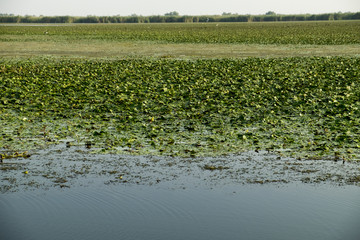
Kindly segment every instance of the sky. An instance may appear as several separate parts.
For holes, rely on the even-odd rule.
[[[103,16],[111,16],[115,15],[128,16],[134,14],[146,16],[155,15],[162,15],[176,10],[180,15],[220,15],[225,12],[227,13],[248,14],[264,14],[269,11],[273,11],[279,14],[301,14],[308,13],[312,14],[342,12],[360,12],[360,0],[253,0],[220,0],[216,1],[212,0],[0,0],[0,13],[6,14],[45,16],[62,16],[66,15],[75,16],[86,16],[90,15]]]

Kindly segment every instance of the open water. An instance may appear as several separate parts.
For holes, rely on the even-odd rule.
[[[282,186],[270,184],[266,185],[230,185],[207,188],[201,186],[173,188],[168,184],[161,184],[154,186],[118,185],[107,185],[95,184],[88,187],[78,187],[66,189],[58,189],[25,191],[1,194],[0,199],[0,239],[14,240],[71,239],[145,239],[149,240],[190,239],[301,239],[328,240],[337,239],[358,240],[360,235],[360,188],[355,186],[343,186],[339,187],[326,185],[288,184]]]

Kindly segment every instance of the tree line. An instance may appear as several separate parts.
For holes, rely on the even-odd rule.
[[[88,16],[84,17],[64,16],[17,16],[5,14],[0,14],[0,23],[153,23],[190,22],[188,23],[195,22],[263,22],[286,21],[316,21],[323,20],[321,21],[342,20],[356,20],[360,19],[360,12],[352,13],[337,13],[315,14],[307,14],[283,15],[270,12],[264,15],[246,15],[230,14],[202,16],[181,16],[172,11],[172,14],[159,15],[155,16],[140,16],[136,15],[128,16]]]

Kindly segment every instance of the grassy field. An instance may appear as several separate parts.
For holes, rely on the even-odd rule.
[[[268,150],[295,157],[358,160],[360,156],[360,65],[360,21],[323,22],[182,24],[47,25],[0,25],[0,91],[0,148],[4,157],[15,151],[21,152],[60,142],[91,145],[96,152],[133,153],[191,157],[234,153],[251,150]]]
[[[144,41],[174,43],[196,43],[251,44],[302,44],[329,45],[352,44],[360,44],[360,21],[341,21],[327,22],[307,22],[251,23],[222,23],[156,24],[83,24],[45,25],[5,25],[1,26],[1,41],[10,41],[28,41],[35,40],[39,42],[47,41],[56,42],[64,42],[79,41],[83,42],[95,40],[116,42],[123,41]]]
[[[42,56],[100,58],[149,57],[172,57],[185,59],[192,58],[228,58],[251,57],[278,57],[301,56],[360,56],[360,21],[343,21],[327,22],[291,22],[269,23],[225,23],[171,24],[110,24],[28,25],[0,25],[0,56],[13,58],[14,56],[25,57]]]

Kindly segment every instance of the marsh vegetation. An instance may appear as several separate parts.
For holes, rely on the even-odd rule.
[[[356,163],[360,158],[360,101],[360,51],[360,21],[355,21],[324,22],[193,24],[148,24],[82,25],[0,26],[1,55],[0,68],[0,149],[3,162],[13,161],[17,158],[28,157],[51,144],[65,143],[70,148],[74,146],[87,147],[93,153],[108,153],[164,156],[171,160],[175,157],[187,158],[214,157],[253,151],[264,151],[295,159],[327,160]],[[207,165],[203,163],[201,170],[206,171],[226,170],[226,165]],[[117,51],[116,47],[136,46],[133,51]],[[353,182],[359,182],[358,175],[353,173]],[[191,53],[188,48],[205,50]],[[241,54],[239,49],[247,49],[247,53]]]

